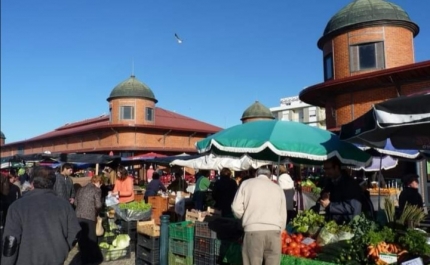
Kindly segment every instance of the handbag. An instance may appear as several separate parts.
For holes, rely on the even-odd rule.
[[[104,229],[102,225],[103,218],[99,216],[97,216],[97,220],[96,227],[95,232],[96,230],[96,236],[103,236],[104,232]]]

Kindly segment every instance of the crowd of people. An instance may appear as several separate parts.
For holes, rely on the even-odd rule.
[[[103,178],[114,184],[110,194],[118,198],[120,203],[131,202],[135,200],[133,179],[122,165],[115,170],[108,168],[102,172],[106,176],[92,175],[90,183],[75,191],[72,179],[73,165],[65,162],[57,173],[48,166],[34,166],[31,171],[26,170],[16,173],[13,169],[9,173],[8,178],[0,177],[1,214],[5,219],[2,240],[3,246],[1,260],[1,264],[63,264],[74,243],[78,243],[83,264],[99,264],[103,258],[97,244],[96,227],[97,217],[103,205]],[[215,209],[221,211],[222,217],[240,219],[244,232],[242,254],[244,265],[279,265],[281,256],[280,237],[288,222],[296,213],[297,206],[294,201],[296,183],[290,175],[286,166],[281,165],[276,169],[278,177],[274,177],[273,169],[265,167],[234,176],[230,169],[225,168],[220,171],[218,176],[211,181],[209,170],[199,170],[196,174],[196,178],[192,201],[194,210],[205,210],[209,196],[213,199]],[[325,162],[323,168],[327,178],[320,197],[313,208],[317,212],[324,210],[327,220],[333,220],[340,224],[351,220],[363,212],[374,212],[365,190],[352,177],[345,173],[339,160],[334,158]],[[174,172],[174,179],[167,187],[161,182],[159,173],[154,171],[146,188],[144,196],[145,201],[163,191],[187,192],[188,184],[180,172]],[[423,207],[423,200],[418,191],[418,175],[407,175],[404,180],[404,188],[399,198],[400,212],[406,203]]]

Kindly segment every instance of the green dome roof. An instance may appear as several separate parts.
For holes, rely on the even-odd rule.
[[[117,85],[112,91],[108,99],[107,100],[109,101],[116,98],[142,98],[151,100],[157,103],[154,94],[150,88],[146,85],[140,81],[133,75],[131,77]]]
[[[6,139],[5,135],[4,134],[1,130],[0,132],[0,139]]]
[[[260,102],[257,101],[254,103],[244,111],[244,112],[241,119],[242,121],[246,119],[257,118],[261,118],[274,119],[274,117],[270,110],[265,106],[260,103]]]
[[[405,27],[411,30],[415,36],[419,33],[419,26],[412,22],[407,12],[397,5],[384,0],[355,0],[343,8],[332,17],[327,24],[322,38],[318,42],[318,47],[322,48],[326,40],[335,35],[343,31],[377,25],[396,25]]]

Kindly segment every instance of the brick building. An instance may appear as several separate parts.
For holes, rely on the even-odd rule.
[[[414,38],[419,32],[419,28],[402,8],[385,0],[355,0],[342,9],[329,20],[322,36],[317,43],[323,54],[324,76],[324,82],[306,88],[300,92],[300,99],[309,104],[325,108],[327,130],[338,131],[341,125],[349,122],[362,115],[371,108],[372,104],[396,97],[430,89],[430,61],[415,62],[414,55]]]
[[[185,152],[196,152],[194,144],[209,135],[218,132],[221,128],[155,106],[157,101],[151,89],[133,76],[132,76],[116,86],[112,91],[107,99],[109,108],[109,114],[72,123],[66,124],[50,132],[22,141],[4,144],[4,133],[1,134],[1,157],[6,157],[18,154],[27,154],[40,153],[48,151],[52,153],[94,153],[107,154],[112,153],[116,155],[127,156],[138,155],[144,153],[153,152],[170,155]]]

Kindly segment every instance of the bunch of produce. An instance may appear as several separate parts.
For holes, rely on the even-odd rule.
[[[325,245],[339,241],[346,240],[348,240],[354,237],[354,235],[353,231],[351,227],[347,225],[339,225],[334,221],[328,221],[324,226],[318,235],[317,240],[318,244],[323,245]]]
[[[119,205],[119,209],[123,210],[125,209],[135,211],[145,212],[150,210],[151,208],[151,204],[147,203],[146,203],[143,201],[138,202],[136,201],[132,201],[134,202],[124,203],[120,203]]]
[[[304,211],[299,213],[292,221],[292,225],[296,230],[298,232],[303,233],[316,234],[320,228],[324,225],[325,221],[325,217],[317,213],[312,210],[306,210]]]
[[[299,257],[310,258],[312,259],[316,257],[319,250],[319,246],[317,245],[316,241],[310,238],[304,238],[303,234],[299,233],[290,235],[284,230],[281,237],[282,243],[282,253],[292,256]]]
[[[319,196],[321,192],[321,188],[317,187],[314,182],[313,182],[309,179],[305,180],[307,181],[303,181],[300,183],[302,188],[302,191],[311,192],[318,196]]]

